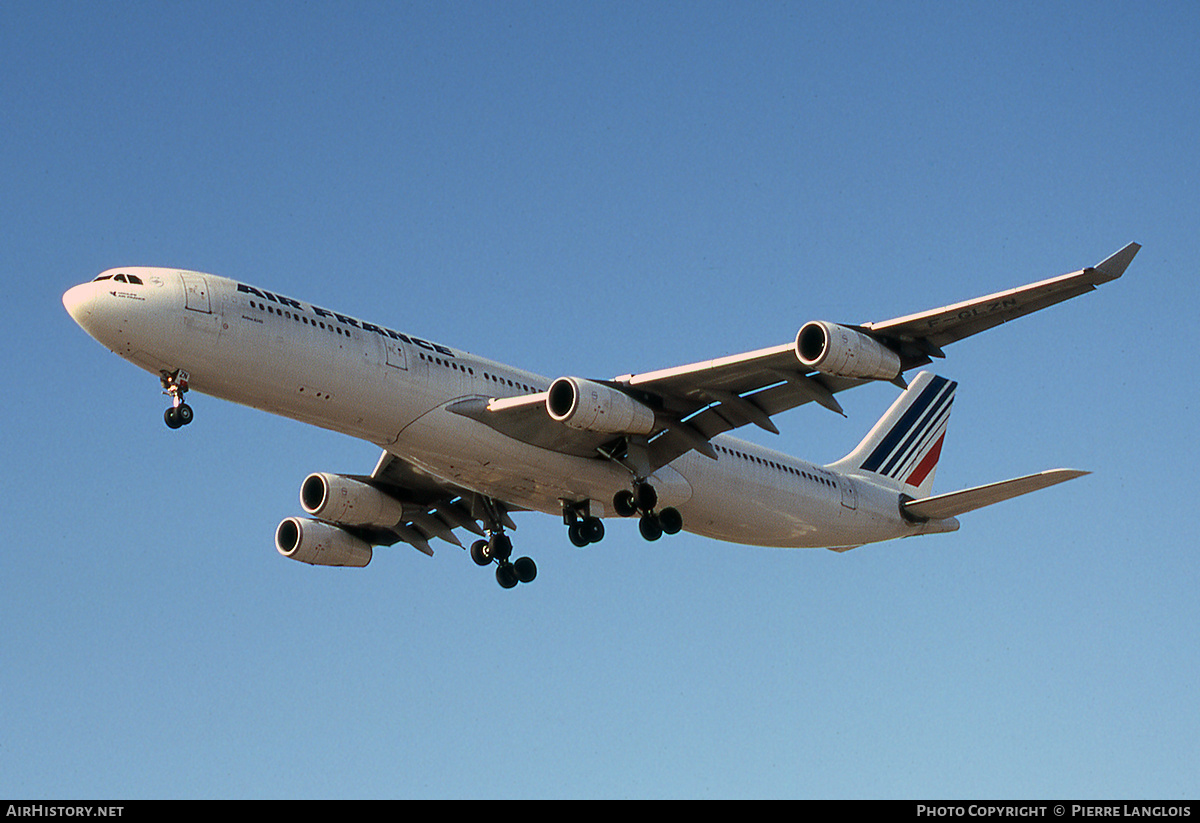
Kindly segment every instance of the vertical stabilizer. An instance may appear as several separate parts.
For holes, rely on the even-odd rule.
[[[829,467],[842,472],[863,474],[914,497],[928,496],[931,490],[957,383],[928,372],[921,372],[853,451]]]

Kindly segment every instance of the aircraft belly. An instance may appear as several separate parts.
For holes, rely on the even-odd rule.
[[[901,536],[905,527],[894,505],[891,512],[885,511],[888,504],[869,494],[860,494],[861,503],[854,509],[845,506],[840,489],[802,482],[791,475],[781,476],[769,470],[747,469],[731,462],[724,465],[693,454],[675,461],[690,482],[694,493],[687,505],[680,508],[687,531],[739,544],[787,548],[808,548],[859,545]]]
[[[561,512],[561,500],[591,501],[591,513],[600,516],[611,516],[611,498],[616,491],[630,486],[631,478],[628,472],[609,461],[561,454],[515,440],[469,418],[447,411],[444,406],[429,412],[405,428],[392,448],[396,453],[419,464],[427,471],[474,491],[530,509],[555,514]],[[682,477],[668,468],[662,471],[664,492],[679,500],[686,500],[691,491]]]

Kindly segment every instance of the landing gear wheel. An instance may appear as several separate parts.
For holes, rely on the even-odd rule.
[[[510,589],[516,586],[520,581],[517,573],[514,568],[513,564],[504,562],[497,566],[496,575],[497,581],[502,588]]]
[[[192,422],[194,415],[191,407],[185,404],[168,408],[164,413],[164,420],[167,426],[173,429],[179,428]]]
[[[658,519],[664,534],[673,535],[679,532],[682,528],[683,522],[682,517],[678,510],[672,507],[666,507],[658,513]]]
[[[616,493],[613,499],[613,504],[615,512],[622,517],[629,517],[637,514],[637,507],[633,492],[629,490],[623,490]]]
[[[572,544],[578,548],[584,548],[591,542],[585,534],[582,522],[576,522],[568,527],[568,535]]]
[[[588,516],[575,521],[568,528],[568,536],[573,545],[579,548],[583,548],[590,544],[598,542],[603,539],[605,532],[603,522],[597,517]]]
[[[599,542],[603,539],[605,532],[603,522],[597,517],[587,517],[582,522],[582,533],[589,543],[595,543]]]
[[[657,494],[653,486],[647,483],[639,483],[634,490],[634,496],[637,509],[643,512],[651,512],[657,504],[658,500]]]
[[[512,554],[512,540],[502,533],[497,533],[492,535],[488,543],[488,547],[490,556],[504,565]]]
[[[639,530],[643,538],[649,541],[654,541],[659,539],[663,533],[663,528],[658,516],[653,514],[646,514],[639,520]]]
[[[492,558],[489,552],[489,545],[487,541],[483,540],[477,540],[472,545],[470,549],[470,554],[473,561],[480,566],[486,566],[492,563]]]
[[[537,570],[535,562],[529,557],[521,557],[512,563],[512,568],[518,580],[522,583],[527,583],[531,582],[536,578]]]
[[[188,373],[182,369],[171,372],[164,371],[160,373],[160,380],[165,394],[169,395],[172,400],[172,407],[166,410],[164,414],[164,420],[169,428],[176,429],[192,422],[193,416],[192,409],[184,402],[183,398],[188,389]]]

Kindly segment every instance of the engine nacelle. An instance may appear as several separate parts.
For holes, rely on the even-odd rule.
[[[623,392],[600,383],[576,377],[560,377],[552,383],[547,394],[546,407],[551,418],[575,429],[594,432],[617,434],[649,434],[654,430],[655,416],[652,410]]]
[[[890,380],[894,379],[901,373],[901,362],[898,354],[867,335],[847,327],[824,321],[811,321],[802,326],[796,337],[795,352],[798,359],[805,366],[827,374],[845,377]]]
[[[342,529],[328,523],[304,518],[289,517],[281,522],[275,533],[276,548],[283,556],[313,565],[363,567],[369,564],[373,554],[371,545],[355,537]]]
[[[302,506],[306,513],[325,521],[350,526],[369,526],[387,528],[395,525],[403,518],[403,504],[374,487],[360,481],[340,475],[328,473],[312,473],[302,483],[300,497]]]

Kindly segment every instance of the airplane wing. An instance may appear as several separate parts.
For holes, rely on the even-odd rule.
[[[391,545],[403,541],[432,557],[433,551],[428,542],[435,537],[461,547],[462,543],[454,533],[454,529],[462,528],[482,537],[485,533],[481,522],[497,521],[513,531],[517,525],[507,516],[512,507],[497,501],[486,500],[471,491],[427,474],[417,467],[385,450],[371,475],[351,477],[376,487],[403,503],[403,519],[393,527],[376,529],[347,529],[374,545]]]
[[[983,297],[885,321],[856,324],[809,323],[802,327],[794,342],[677,367],[589,382],[628,396],[654,413],[654,429],[636,435],[572,428],[554,420],[547,414],[547,392],[503,399],[470,399],[451,406],[452,411],[469,416],[525,442],[566,453],[622,459],[635,446],[639,473],[648,473],[692,449],[717,458],[708,440],[719,434],[751,423],[777,434],[772,416],[812,401],[843,414],[835,394],[874,380],[890,380],[903,385],[902,373],[944,356],[942,346],[1095,289],[1099,285],[1120,277],[1141,247],[1132,242],[1096,266]],[[805,350],[808,338],[825,344],[818,356]]]
[[[1140,249],[1140,244],[1131,243],[1095,266],[1018,288],[933,310],[878,323],[864,324],[864,328],[883,339],[920,341],[920,345],[935,351],[943,346],[1016,318],[1093,290],[1099,285],[1120,277]]]

